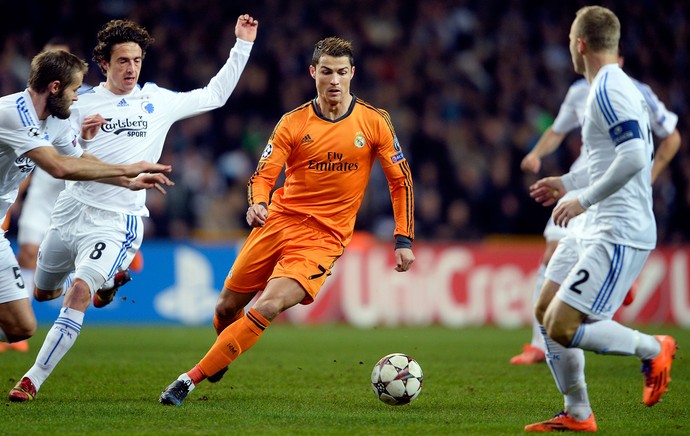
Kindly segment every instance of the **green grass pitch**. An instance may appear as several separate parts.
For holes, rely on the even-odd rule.
[[[562,409],[562,401],[546,365],[512,366],[507,361],[529,337],[528,329],[506,330],[491,327],[452,329],[439,327],[358,329],[342,325],[304,326],[277,324],[270,327],[254,348],[234,362],[224,379],[216,384],[202,383],[191,393],[182,407],[163,406],[156,402],[161,391],[182,372],[193,366],[205,353],[216,336],[211,328],[90,326],[87,322],[76,344],[43,386],[35,401],[28,403],[10,403],[5,395],[33,362],[47,330],[43,327],[32,340],[29,353],[7,352],[0,354],[0,363],[3,394],[0,428],[1,435],[78,434],[218,434],[467,435],[522,434],[524,425],[549,418]],[[664,400],[653,408],[644,407],[641,400],[642,382],[639,362],[633,357],[603,356],[587,353],[586,371],[591,400],[600,431],[605,434],[646,435],[690,434],[690,369],[688,365],[690,330],[668,327],[644,327],[643,332],[674,334],[680,345],[672,370],[672,382]],[[422,393],[411,405],[391,407],[377,400],[369,384],[370,371],[380,356],[399,351],[415,357],[425,371]]]

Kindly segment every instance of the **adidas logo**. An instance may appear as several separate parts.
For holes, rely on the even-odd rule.
[[[301,139],[301,143],[308,143],[313,142],[313,140],[309,134],[308,134]]]
[[[129,106],[129,105],[124,98],[118,102],[117,107],[124,107]]]

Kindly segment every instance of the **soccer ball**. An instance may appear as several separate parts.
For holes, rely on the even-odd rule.
[[[385,356],[378,361],[372,370],[371,379],[371,384],[374,392],[380,400],[389,405],[402,405],[407,404],[414,400],[418,396],[421,391],[423,378],[422,370],[419,364],[412,358],[405,354],[399,353],[394,353]]]

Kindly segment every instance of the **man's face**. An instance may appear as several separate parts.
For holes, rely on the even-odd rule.
[[[341,57],[335,57],[324,55],[320,59],[317,65],[310,67],[310,71],[316,83],[317,93],[320,99],[324,102],[330,105],[336,105],[343,101],[350,93],[350,83],[356,69],[350,63],[349,57],[345,56]]]
[[[110,61],[106,63],[103,61],[106,72],[106,88],[115,94],[127,94],[131,92],[137,84],[142,64],[142,48],[136,43],[130,42],[113,45]]]
[[[66,86],[61,86],[57,92],[48,94],[47,105],[50,114],[60,119],[66,119],[70,117],[71,113],[70,107],[72,103],[78,99],[77,92],[82,84],[83,78],[83,74],[79,71],[75,76],[71,83]]]
[[[574,69],[576,73],[581,74],[585,73],[584,59],[578,48],[578,39],[576,36],[577,17],[571,27],[569,38],[570,41],[569,46],[570,51]]]

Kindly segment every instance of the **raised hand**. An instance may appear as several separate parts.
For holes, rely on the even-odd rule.
[[[247,14],[245,14],[238,17],[237,22],[235,28],[235,33],[236,37],[245,41],[250,42],[254,42],[256,38],[259,21]]]

